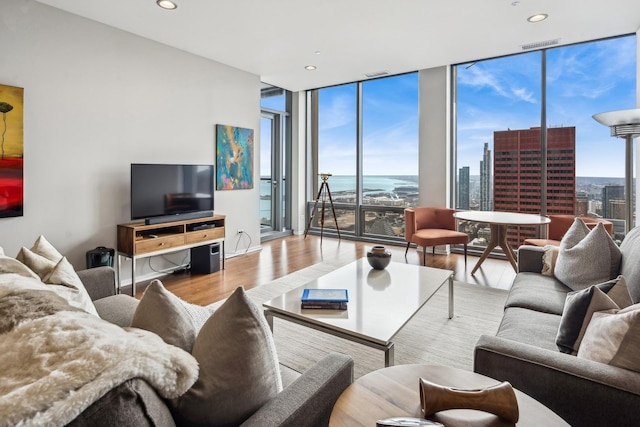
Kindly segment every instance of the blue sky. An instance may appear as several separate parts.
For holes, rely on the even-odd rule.
[[[363,175],[418,175],[417,143],[418,133],[418,76],[416,72],[390,78],[367,81],[363,85]],[[320,154],[319,165],[320,171],[330,172],[336,175],[356,175],[356,84],[349,84],[321,90],[319,102],[320,142]]]
[[[636,107],[636,37],[626,37],[547,50],[547,127],[576,126],[576,176],[624,177],[624,141],[611,137],[609,129],[596,122],[592,117],[595,113]],[[471,174],[478,174],[483,144],[489,142],[491,148],[494,130],[525,129],[540,125],[541,97],[541,51],[461,65],[458,70],[458,167],[469,166]]]
[[[624,177],[624,140],[610,137],[609,129],[597,123],[592,117],[595,113],[636,107],[636,37],[632,36],[551,49],[547,50],[547,126],[576,126],[576,170],[578,176]],[[458,167],[469,166],[471,175],[478,175],[484,142],[493,143],[493,132],[508,129],[524,129],[540,126],[541,104],[541,51],[459,65],[457,75]],[[364,175],[418,175],[418,74],[410,74],[367,81],[363,85],[363,171]],[[319,102],[320,140],[319,171],[342,175],[356,175],[356,83],[321,89]]]

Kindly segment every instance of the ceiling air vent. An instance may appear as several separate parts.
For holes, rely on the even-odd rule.
[[[522,50],[529,50],[542,48],[550,46],[556,45],[559,43],[559,39],[551,39],[553,40],[549,40],[537,42],[521,45]]]
[[[381,71],[369,73],[365,74],[366,77],[371,78],[384,76],[389,74],[389,72],[385,70],[386,71]]]

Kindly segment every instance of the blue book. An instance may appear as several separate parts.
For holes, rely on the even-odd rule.
[[[348,303],[348,293],[346,289],[304,289],[301,300],[302,303]]]

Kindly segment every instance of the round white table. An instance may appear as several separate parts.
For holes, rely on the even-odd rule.
[[[501,247],[515,271],[517,271],[517,263],[515,253],[509,245],[507,241],[507,226],[537,226],[549,224],[550,219],[546,217],[538,215],[508,212],[484,211],[460,211],[453,214],[456,219],[489,224],[491,231],[491,237],[487,247],[474,267],[471,273],[473,275],[495,247]]]

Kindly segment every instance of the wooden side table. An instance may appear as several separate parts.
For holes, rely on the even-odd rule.
[[[420,417],[419,377],[441,385],[463,389],[477,389],[491,386],[500,382],[492,378],[471,372],[449,367],[432,365],[400,365],[374,371],[358,379],[344,391],[334,406],[329,423],[330,427],[374,427],[377,420],[392,417]],[[569,426],[566,422],[548,408],[529,396],[515,389],[521,416],[516,426]],[[493,415],[479,411],[459,409],[440,412],[429,418],[448,427],[467,426],[471,427],[490,426],[512,426],[514,425]]]

